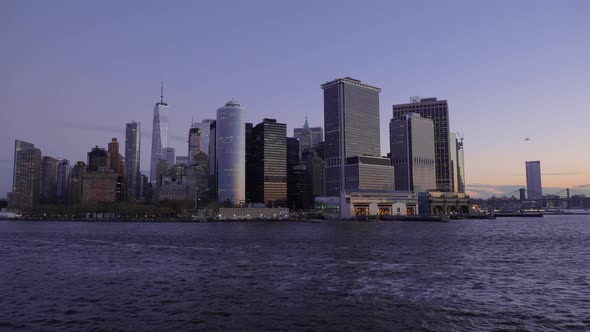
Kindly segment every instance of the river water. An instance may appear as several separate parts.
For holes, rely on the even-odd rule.
[[[476,330],[585,331],[590,330],[590,216],[547,216],[543,218],[509,218],[493,220],[461,220],[444,223],[383,222],[379,223],[338,222],[314,223],[131,223],[30,222],[0,221],[0,330],[85,330],[158,331],[187,330],[377,330],[472,331]]]

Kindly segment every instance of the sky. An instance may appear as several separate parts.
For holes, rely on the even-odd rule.
[[[288,136],[308,118],[311,126],[323,126],[323,99],[320,84],[346,75],[383,89],[380,95],[381,154],[389,152],[388,126],[394,104],[408,102],[410,96],[435,97],[449,101],[450,129],[464,135],[467,187],[495,189],[526,184],[524,161],[541,160],[544,188],[590,188],[590,101],[590,1],[582,1],[296,1],[50,1],[0,0],[0,37],[2,41],[0,56],[0,198],[11,189],[15,138],[30,142],[41,149],[43,155],[86,161],[86,153],[96,145],[106,148],[112,137],[118,137],[123,152],[125,123],[134,120],[142,123],[141,170],[148,174],[153,106],[159,100],[160,80],[165,82],[165,101],[169,104],[171,144],[179,155],[186,155],[189,122],[215,117],[215,110],[234,97],[246,110],[246,121],[256,123],[271,117],[288,125]]]

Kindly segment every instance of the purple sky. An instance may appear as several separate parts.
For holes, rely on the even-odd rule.
[[[323,126],[322,82],[347,75],[380,87],[382,154],[389,152],[387,128],[392,104],[408,102],[409,96],[436,97],[449,100],[452,130],[465,134],[467,184],[518,185],[524,183],[524,160],[542,160],[543,185],[556,187],[590,185],[590,124],[590,1],[318,1],[97,1],[0,1],[0,34],[3,46],[0,58],[2,110],[0,114],[0,198],[11,188],[14,138],[36,143],[44,155],[86,161],[86,153],[95,145],[105,147],[113,136],[124,142],[124,123],[133,120],[140,121],[145,132],[151,131],[152,105],[159,100],[159,81],[165,80],[165,100],[170,104],[170,136],[186,137],[192,116],[197,120],[215,117],[215,110],[234,96],[246,108],[246,120],[256,123],[268,116],[288,124],[288,132],[302,125],[307,113],[311,126]],[[144,134],[142,141],[142,170],[148,170],[150,138]],[[186,154],[186,144],[179,139],[171,141],[179,154]]]

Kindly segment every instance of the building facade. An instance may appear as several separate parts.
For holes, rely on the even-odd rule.
[[[105,171],[109,168],[109,159],[107,150],[95,146],[95,148],[92,148],[90,152],[87,153],[88,172],[92,172]]]
[[[116,201],[117,197],[117,174],[100,172],[87,172],[82,175],[82,185],[81,202],[86,204],[95,203],[111,203]]]
[[[361,191],[394,191],[394,168],[390,164],[390,160],[387,158],[367,156],[357,156],[347,158],[346,165],[346,192]]]
[[[222,203],[228,201],[236,205],[245,203],[245,181],[246,176],[245,167],[245,131],[244,112],[240,104],[236,101],[232,100],[217,110],[215,150],[215,167],[217,192],[218,200]]]
[[[124,172],[123,167],[123,159],[119,151],[119,143],[116,138],[112,138],[112,141],[108,145],[109,170],[110,168],[114,173],[122,175]]]
[[[169,168],[175,164],[175,149],[171,147],[165,147],[167,148],[163,148],[163,160],[165,160]]]
[[[69,191],[70,183],[70,177],[71,167],[67,159],[58,159],[57,171],[56,182],[56,193],[58,201],[62,203],[68,202]]]
[[[127,179],[127,196],[129,201],[138,201],[140,198],[141,187],[140,178],[140,158],[141,140],[140,123],[134,121],[126,124],[125,160],[126,173]]]
[[[264,119],[265,120],[252,128],[251,134],[247,143],[249,145],[248,149],[251,154],[252,163],[248,163],[247,177],[253,181],[246,180],[253,187],[246,190],[254,195],[249,201],[256,203],[263,203],[269,206],[287,206],[287,151],[286,124],[277,123],[275,119]]]
[[[294,128],[293,135],[299,141],[300,145],[300,154],[304,151],[312,148],[317,146],[324,141],[324,132],[322,127],[309,127],[308,120],[306,116],[304,126],[301,128]]]
[[[324,92],[324,118],[325,140],[324,152],[325,156],[325,175],[324,180],[325,194],[329,196],[336,196],[341,194],[342,170],[342,162],[346,163],[346,158],[357,156],[380,156],[379,111],[379,98],[380,88],[365,84],[358,80],[347,77],[325,83],[321,87]]]
[[[162,82],[161,93],[161,100],[155,104],[153,112],[153,118],[152,141],[150,163],[150,180],[153,185],[156,179],[156,172],[159,160],[163,159],[162,150],[163,148],[168,147],[168,104],[163,101],[163,84]]]
[[[54,158],[49,156],[44,156],[41,161],[40,190],[40,200],[46,202],[53,202],[57,200],[57,165],[58,161]]]
[[[526,161],[525,164],[526,168],[527,190],[527,198],[530,200],[538,200],[542,199],[543,194],[542,194],[541,171],[540,165],[540,161]]]
[[[436,187],[436,175],[434,141],[434,127],[432,119],[424,118],[416,113],[410,113],[390,121],[390,140],[391,164],[394,168],[395,178],[395,189],[401,191],[418,192],[434,190]]]
[[[191,129],[199,129],[199,131],[196,130],[193,132],[198,133],[198,143],[195,136],[195,142],[192,145],[194,150],[199,150],[195,152],[202,152],[208,155],[208,148],[210,140],[211,134],[211,130],[210,132],[211,124],[216,120],[212,119],[205,119],[200,122],[196,122],[192,123]],[[189,155],[190,157],[191,140],[189,136]]]
[[[213,121],[210,126],[210,139],[208,151],[209,151],[209,194],[210,198],[216,200],[218,196],[217,187],[217,174],[216,151],[216,121]]]
[[[437,191],[450,192],[454,190],[452,180],[451,149],[449,141],[449,114],[447,100],[437,100],[437,98],[412,98],[412,103],[393,105],[393,119],[401,119],[403,115],[410,113],[417,113],[422,117],[432,119],[434,126],[435,154],[436,177]]]
[[[16,140],[15,145],[14,159],[13,182],[12,192],[8,196],[8,206],[13,209],[24,210],[29,210],[38,206],[39,202],[41,163],[41,151],[32,144],[24,141]]]

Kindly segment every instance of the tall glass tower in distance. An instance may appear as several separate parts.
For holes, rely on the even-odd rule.
[[[150,182],[155,185],[158,162],[163,158],[162,152],[163,148],[168,147],[168,104],[163,101],[163,83],[162,81],[161,90],[161,97],[160,102],[156,103],[154,107],[153,118],[152,141],[150,164]]]
[[[245,129],[244,112],[240,105],[237,101],[233,100],[217,110],[215,147],[216,169],[218,200],[220,202],[230,201],[234,204],[242,204],[245,200]]]
[[[542,199],[542,191],[541,176],[540,161],[525,161],[526,168],[527,188],[527,195],[529,200],[538,200]]]
[[[127,178],[127,183],[128,197],[129,201],[135,201],[139,199],[140,187],[140,140],[141,136],[140,129],[140,123],[133,121],[126,124],[125,156],[125,163]]]

